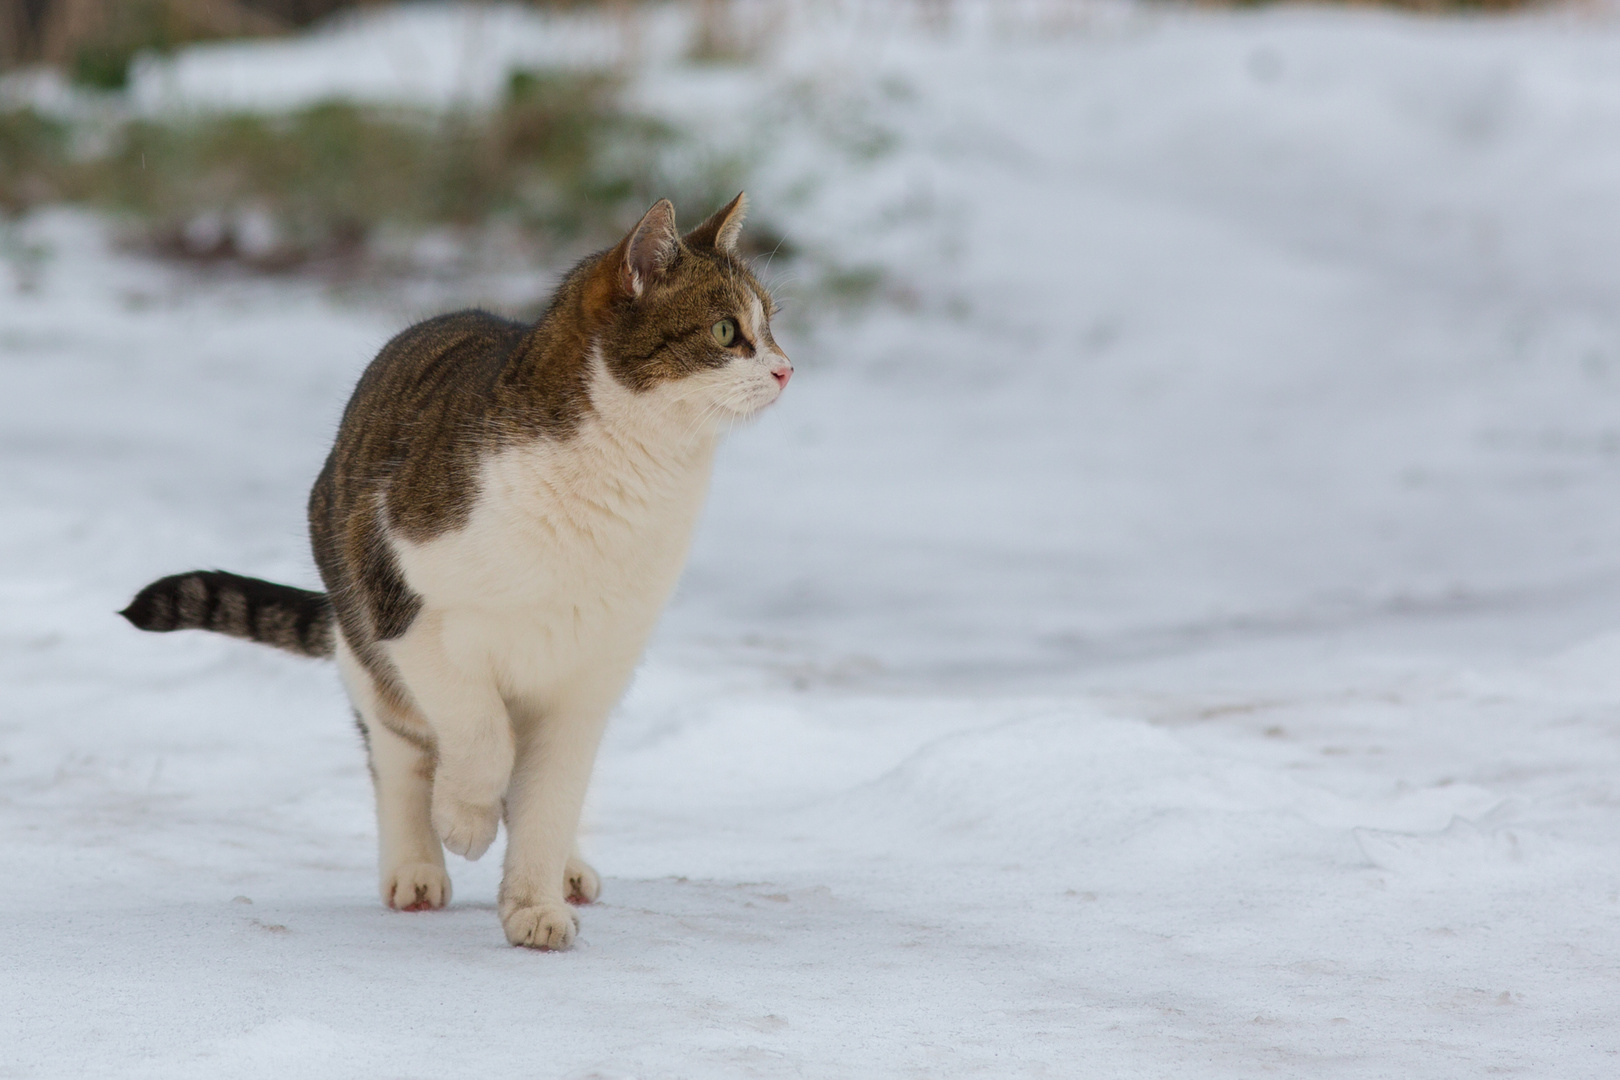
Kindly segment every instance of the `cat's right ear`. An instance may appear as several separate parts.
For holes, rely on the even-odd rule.
[[[623,257],[619,272],[620,286],[629,297],[638,298],[672,263],[679,249],[680,239],[676,230],[674,207],[668,199],[659,199],[623,241]]]

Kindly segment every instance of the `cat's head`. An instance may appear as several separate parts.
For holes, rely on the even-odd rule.
[[[778,399],[794,369],[771,335],[770,319],[776,310],[770,295],[736,252],[736,240],[746,212],[746,196],[741,194],[683,237],[676,229],[674,206],[661,199],[597,265],[595,277],[602,310],[596,342],[614,381],[662,411],[712,428],[753,414]]]

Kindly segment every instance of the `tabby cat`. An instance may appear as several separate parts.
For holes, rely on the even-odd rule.
[[[575,940],[579,922],[569,904],[595,900],[601,884],[575,844],[580,813],[600,737],[682,568],[722,429],[776,401],[794,369],[771,335],[772,300],[735,250],[747,200],[741,195],[683,238],[670,201],[660,200],[616,246],[581,263],[563,280],[543,317],[529,326],[473,310],[422,321],[390,341],[362,375],[309,501],[309,531],[325,594],[218,572],[194,572],[161,579],[142,590],[123,615],[142,630],[208,629],[319,657],[336,657],[368,748],[379,818],[381,898],[400,911],[443,907],[451,892],[442,847],[473,860],[489,849],[503,816],[509,834],[498,912],[512,944],[562,950]]]

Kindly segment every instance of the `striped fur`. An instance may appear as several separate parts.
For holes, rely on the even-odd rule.
[[[220,571],[195,571],[163,578],[143,588],[121,614],[138,629],[159,632],[187,629],[203,629],[269,645],[304,656],[330,659],[334,654],[334,611],[327,597],[323,594]]]

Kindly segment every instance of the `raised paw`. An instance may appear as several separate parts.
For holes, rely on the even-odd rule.
[[[568,859],[565,870],[565,892],[568,902],[572,904],[588,904],[597,901],[601,891],[600,879],[592,867],[582,859],[575,855]]]
[[[432,822],[436,833],[447,849],[470,860],[475,860],[483,855],[494,841],[500,816],[500,805],[481,806],[447,798],[440,798],[436,792],[432,807]]]
[[[451,896],[451,883],[444,867],[424,862],[405,863],[384,874],[381,880],[381,892],[384,903],[391,908],[402,911],[418,911],[439,909],[448,904]]]
[[[508,940],[512,945],[547,950],[566,950],[572,946],[578,931],[578,919],[566,904],[543,902],[502,911],[502,922]]]

